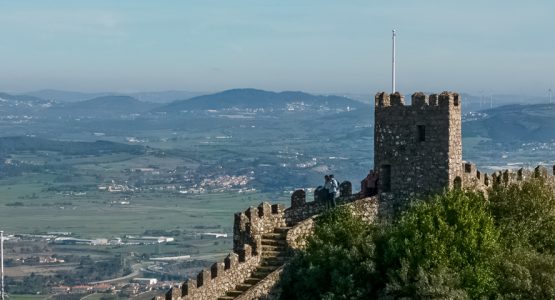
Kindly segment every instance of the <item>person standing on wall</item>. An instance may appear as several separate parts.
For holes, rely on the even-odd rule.
[[[330,175],[325,175],[324,180],[325,178],[325,182],[322,194],[324,195],[324,199],[326,206],[327,209],[329,209],[331,205],[330,197],[331,185]]]
[[[377,184],[376,186],[377,180],[377,175],[375,171],[373,170],[371,170],[368,177],[367,184],[368,195],[366,196],[373,196],[376,194],[377,188]]]
[[[339,189],[339,185],[337,180],[335,179],[333,174],[330,174],[329,176],[330,186],[329,193],[330,205],[333,209],[334,208],[336,207],[336,203],[335,199],[338,193]]]
[[[368,174],[361,182],[361,191],[362,195],[366,197],[374,195],[376,190],[376,175],[373,169],[371,169]]]

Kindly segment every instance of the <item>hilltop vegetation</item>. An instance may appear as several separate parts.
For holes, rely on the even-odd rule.
[[[418,201],[392,223],[378,223],[370,225],[355,217],[344,207],[323,215],[317,221],[314,234],[309,240],[307,248],[298,254],[286,270],[282,281],[283,299],[370,299],[387,297],[400,298],[448,299],[488,298],[513,299],[554,299],[555,295],[555,198],[553,187],[542,180],[533,179],[520,185],[498,186],[492,189],[487,201],[481,193],[465,191],[452,191]]]

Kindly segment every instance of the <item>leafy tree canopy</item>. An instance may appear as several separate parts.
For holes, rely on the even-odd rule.
[[[516,185],[497,185],[489,191],[487,199],[480,193],[468,191],[454,190],[415,202],[395,220],[389,223],[378,221],[371,225],[356,217],[346,206],[325,213],[316,219],[314,234],[309,238],[307,247],[298,253],[287,267],[281,281],[283,299],[365,299],[388,298],[453,299],[496,298],[501,299],[555,299],[555,198],[552,186],[542,179],[532,179]]]

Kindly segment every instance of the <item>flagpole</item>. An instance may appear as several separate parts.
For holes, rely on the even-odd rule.
[[[392,30],[392,93],[395,93],[396,91],[396,31],[394,30]]]

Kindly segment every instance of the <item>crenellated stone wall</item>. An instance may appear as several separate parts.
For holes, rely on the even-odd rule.
[[[258,207],[250,207],[245,211],[240,213],[236,213],[234,219],[234,244],[233,248],[235,252],[239,252],[245,245],[249,245],[253,248],[253,253],[259,255],[261,252],[261,242],[263,234],[273,232],[274,228],[283,227],[286,225],[284,215],[284,206],[279,204],[272,205],[266,202],[262,202]]]
[[[285,210],[284,216],[286,221],[287,226],[292,226],[315,215],[319,214],[327,209],[325,202],[315,201],[307,202],[301,207],[291,207]],[[341,205],[349,203],[362,198],[362,195],[357,193],[349,196],[343,196],[336,198],[336,204]]]
[[[261,241],[263,234],[272,232],[276,228],[285,226],[284,211],[283,205],[276,204],[272,205],[266,202],[262,202],[258,207],[250,207],[246,211],[235,214],[234,223],[234,243],[233,252],[228,255],[223,262],[214,263],[211,268],[200,271],[195,279],[190,279],[185,282],[179,287],[174,287],[167,293],[165,298],[169,300],[187,300],[191,299],[200,300],[216,299],[227,291],[232,290],[239,284],[243,283],[260,264],[262,252]]]
[[[306,241],[306,236],[312,232],[312,217],[326,210],[325,203],[316,201],[306,202],[306,194],[304,190],[296,190],[291,197],[292,207],[286,209],[281,205],[264,202],[257,207],[250,207],[243,212],[236,213],[234,217],[234,240],[233,253],[229,254],[223,262],[214,263],[211,268],[200,271],[196,278],[188,280],[178,287],[174,287],[163,297],[168,300],[187,300],[191,299],[200,300],[216,299],[243,282],[260,265],[262,254],[262,234],[273,233],[274,229],[297,224],[298,225],[288,230],[286,237],[287,247],[294,249],[302,247]],[[337,198],[337,205],[348,204],[364,218],[370,221],[375,216],[377,209],[377,198],[367,198],[363,199],[359,193],[353,195],[350,182],[346,181],[339,185],[343,196]],[[279,268],[264,279],[249,289],[236,299],[278,299],[273,297],[280,294],[276,289],[276,284],[283,268]]]
[[[278,282],[284,267],[280,267],[254,286],[250,288],[243,294],[235,299],[238,300],[249,300],[253,299],[264,300],[270,300],[279,299],[280,293]],[[305,247],[308,238],[313,232],[315,214],[309,218],[298,223],[287,231],[286,238],[287,246],[293,250]],[[345,205],[349,206],[354,215],[358,215],[364,220],[368,222],[373,222],[378,214],[378,201],[377,197],[371,197],[367,198],[360,198],[351,202],[347,202]]]
[[[319,190],[317,188],[314,193],[314,200],[309,202],[306,201],[306,193],[302,190],[298,190],[293,193],[291,199],[291,206],[284,211],[284,216],[287,226],[292,226],[301,221],[305,220],[326,210],[327,209],[326,202],[320,199],[318,194]],[[352,184],[348,181],[344,181],[339,185],[340,196],[336,198],[336,204],[341,205],[355,201],[363,197],[360,193],[352,194]]]
[[[486,192],[488,188],[499,184],[506,185],[522,182],[527,179],[532,178],[543,178],[555,184],[555,165],[548,167],[552,170],[550,170],[545,166],[540,165],[532,169],[521,168],[517,170],[511,170],[509,169],[501,171],[497,171],[491,174],[483,173],[478,170],[475,164],[467,163],[463,163],[463,173],[459,180],[457,177],[455,180],[455,187],[462,187],[469,189]]]
[[[260,255],[252,255],[252,250],[250,245],[244,245],[239,254],[231,253],[225,258],[223,262],[217,262],[212,265],[210,269],[205,269],[199,272],[196,279],[189,279],[180,286],[171,288],[165,295],[165,300],[201,300],[216,299],[227,291],[233,289],[237,285],[243,282],[259,264],[260,260]]]
[[[276,300],[280,298],[281,292],[277,284],[283,271],[283,266],[282,266],[270,274],[261,281],[254,286],[250,288],[241,295],[234,299],[237,300],[250,300],[254,299],[261,300]]]

